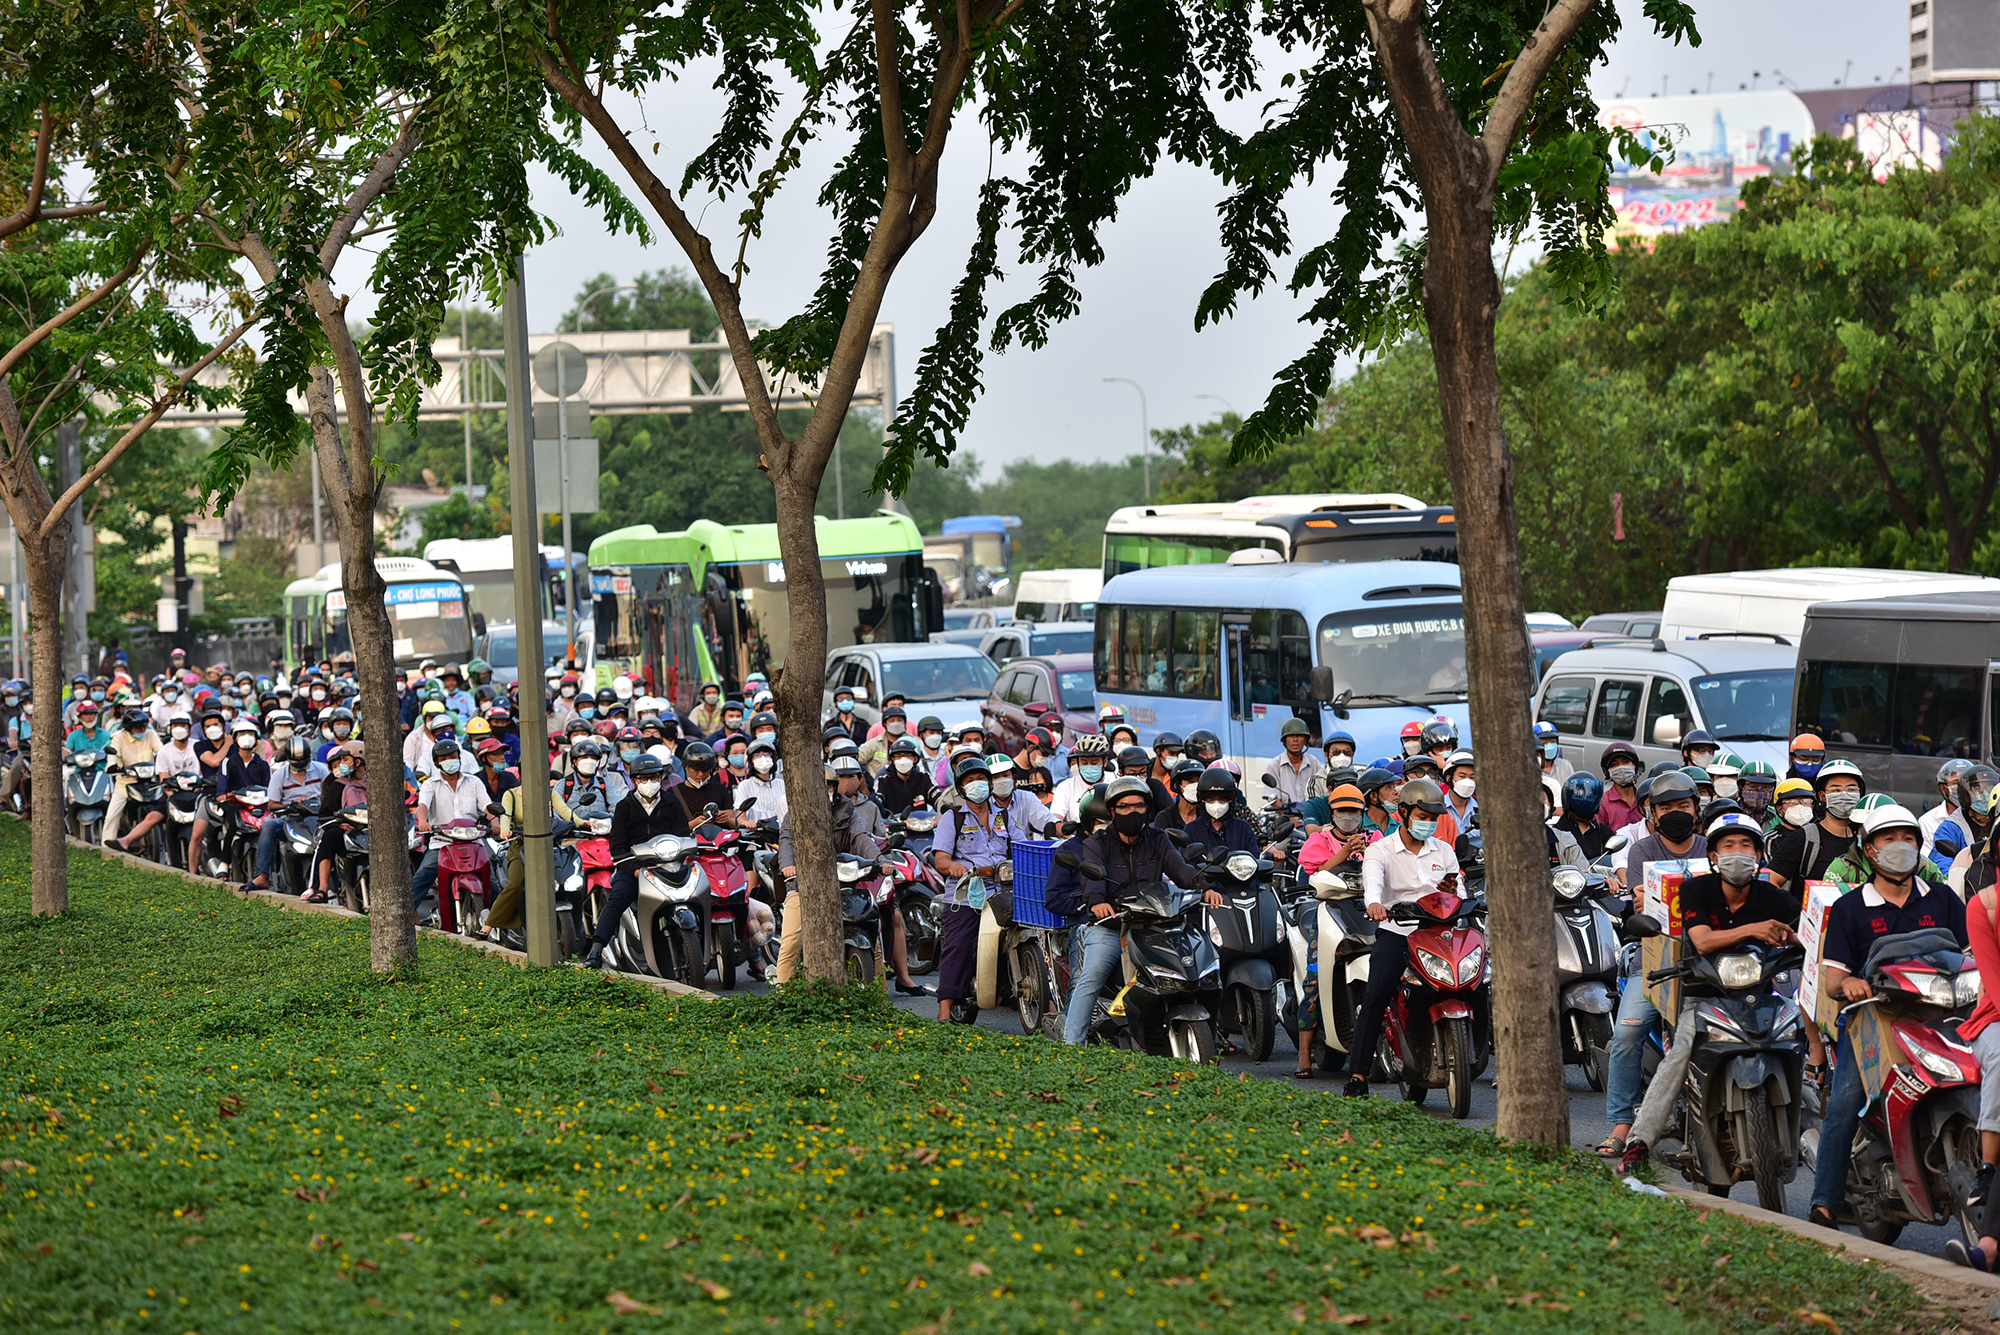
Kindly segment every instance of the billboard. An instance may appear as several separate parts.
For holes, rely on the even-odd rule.
[[[1649,162],[1625,162],[1614,157],[1609,199],[1618,215],[1616,238],[1647,238],[1727,219],[1735,211],[1741,186],[1756,177],[1791,173],[1794,150],[1807,146],[1815,130],[1807,104],[1787,90],[1617,100],[1600,107],[1600,124],[1633,129],[1648,148],[1672,149],[1664,169],[1655,175]]]

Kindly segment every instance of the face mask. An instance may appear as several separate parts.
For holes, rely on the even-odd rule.
[[[1739,781],[1732,778],[1716,778],[1713,784],[1714,795],[1719,798],[1736,798],[1739,793]]]
[[[582,758],[575,761],[575,767],[578,773],[587,776],[595,773],[599,763],[595,758]]]
[[[1793,767],[1799,776],[1810,781],[1816,777],[1824,762],[1801,762],[1795,761]]]
[[[1637,772],[1635,767],[1627,765],[1619,765],[1611,768],[1608,772],[1608,777],[1615,786],[1622,787],[1630,786],[1633,782]]]
[[[170,703],[177,700],[179,693],[178,689],[168,688],[162,690],[161,695],[163,700]]]
[[[1782,814],[1784,822],[1794,827],[1802,827],[1812,821],[1812,808],[1808,803],[1796,802],[1786,806]]]
[[[906,755],[896,757],[894,761],[894,767],[898,773],[907,775],[915,767],[915,758]]]
[[[1012,779],[995,779],[992,784],[992,793],[994,797],[1004,801],[1009,799],[1013,793],[1017,782]]]
[[[1146,828],[1147,814],[1144,810],[1116,813],[1113,818],[1113,825],[1121,835],[1137,835]]]
[[[1659,834],[1665,840],[1672,843],[1679,843],[1689,838],[1695,830],[1696,820],[1694,814],[1684,811],[1668,811],[1656,817],[1655,824]]]
[[[926,748],[935,751],[942,741],[942,733],[925,733],[921,739]]]
[[[725,713],[723,720],[724,728],[730,731],[736,731],[740,730],[742,719],[740,714],[733,714]]]
[[[636,787],[640,796],[649,800],[656,797],[661,789],[661,782],[656,779],[643,779],[637,782]]]
[[[1354,759],[1353,753],[1345,751],[1335,751],[1328,754],[1328,766],[1337,769],[1352,766]]]
[[[100,690],[94,690],[90,692],[90,698],[94,701],[102,703],[107,697],[107,692]]]
[[[898,719],[891,719],[884,722],[884,732],[891,737],[904,735],[906,728],[905,721]]]
[[[1761,786],[1741,788],[1737,799],[1746,812],[1757,814],[1767,811],[1771,803],[1772,791]]]
[[[1332,813],[1331,821],[1335,828],[1344,834],[1350,834],[1359,829],[1362,819],[1361,812],[1343,811]]]
[[[1860,793],[1852,791],[1838,790],[1829,792],[1825,796],[1825,804],[1830,814],[1844,819],[1851,813],[1860,800]]]
[[[1700,768],[1705,768],[1714,761],[1717,753],[1711,750],[1698,750],[1689,755],[1687,763]]]
[[[719,702],[719,694],[710,692],[703,695],[702,699],[704,706],[712,708]]]
[[[334,772],[336,776],[345,779],[351,777],[354,772],[354,767],[350,764],[343,764],[335,767]]]
[[[563,698],[574,698],[578,692],[576,686],[565,685],[560,688],[560,693]]]
[[[1453,793],[1462,798],[1470,798],[1475,790],[1475,781],[1470,778],[1461,778],[1453,783]]]
[[[242,734],[237,739],[238,748],[246,751],[253,750],[256,745],[257,739],[254,735]]]
[[[1899,878],[1910,875],[1916,868],[1920,859],[1920,851],[1915,844],[1898,841],[1883,845],[1870,856],[1878,870],[1892,877]]]
[[[594,719],[597,711],[594,705],[584,705],[579,708],[579,715],[585,719]]]
[[[1079,764],[1078,773],[1086,785],[1093,785],[1101,780],[1103,772],[1102,767],[1098,765],[1085,765]]]
[[[850,699],[841,699],[836,702],[836,710],[844,715],[853,712],[856,703]]]
[[[1197,800],[1197,784],[1189,783],[1182,786],[1180,793],[1181,800],[1192,806]]]
[[[1230,808],[1230,803],[1224,799],[1220,801],[1208,801],[1203,803],[1203,808],[1211,818],[1220,819],[1226,815]]]
[[[442,773],[448,775],[455,775],[460,772],[461,764],[460,760],[456,758],[450,758],[439,762],[439,768]]]
[[[754,734],[753,740],[775,739],[775,732],[771,730],[761,730]]]
[[[746,770],[748,762],[746,756],[741,754],[734,754],[727,759],[731,769],[740,772]]]
[[[774,765],[773,759],[767,755],[760,755],[753,761],[753,767],[759,775],[767,775],[772,772]]]
[[[1419,754],[1420,744],[1417,740],[1412,739],[1403,741],[1403,752],[1406,757]]]
[[[1394,810],[1399,800],[1400,794],[1400,786],[1376,793],[1373,804],[1381,807],[1386,810]]]
[[[322,702],[327,698],[327,694],[325,690],[315,688],[312,693],[312,699],[316,702]]]
[[[184,740],[190,735],[190,729],[184,726],[176,726],[171,729],[171,736],[176,740]]]
[[[635,761],[644,753],[640,749],[621,749],[621,759],[628,765]],[[496,756],[496,764],[498,759]]]
[[[272,729],[272,738],[275,743],[281,743],[289,739],[293,734],[294,729],[287,725],[275,725]]]
[[[332,726],[333,735],[338,739],[345,740],[349,738],[352,732],[352,726],[344,721],[336,721]]]
[[[991,788],[990,782],[975,780],[965,785],[963,792],[968,802],[975,804],[987,802]]]
[[[1970,795],[1970,804],[1973,812],[1982,815],[1989,813],[1993,809],[1994,799],[1994,793],[1992,789],[1980,792],[1975,792]]]
[[[1425,819],[1411,819],[1407,825],[1408,831],[1412,837],[1421,841],[1428,839],[1434,835],[1438,824],[1437,820]]]
[[[1716,868],[1722,879],[1730,885],[1743,885],[1748,883],[1755,874],[1760,861],[1755,854],[1743,853],[1727,853],[1718,855],[1715,860]]]
[[[203,729],[206,737],[211,740],[220,740],[224,733],[224,729],[220,725],[215,726],[208,726]]]
[[[1543,758],[1550,760],[1558,759],[1560,752],[1560,743],[1550,742],[1544,744],[1542,748]]]

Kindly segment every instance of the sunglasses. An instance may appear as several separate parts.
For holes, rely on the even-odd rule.
[[[1023,785],[1024,790],[1030,793],[1037,794],[1045,794],[1053,791],[1051,787],[1047,785]]]

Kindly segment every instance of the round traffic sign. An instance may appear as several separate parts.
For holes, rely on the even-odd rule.
[[[558,398],[569,398],[583,389],[587,374],[586,357],[579,348],[566,342],[558,341],[544,346],[533,355],[532,372],[536,385],[545,393]]]

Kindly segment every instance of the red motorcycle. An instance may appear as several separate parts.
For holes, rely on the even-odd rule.
[[[256,874],[256,857],[259,834],[264,823],[270,816],[268,794],[261,788],[229,792],[222,800],[222,828],[216,837],[227,858],[230,879],[238,884],[249,882]]]
[[[483,823],[468,817],[460,817],[442,824],[436,832],[448,841],[438,851],[438,880],[436,889],[442,930],[469,936],[481,935],[486,913],[496,894],[491,855]]]
[[[743,943],[747,937],[749,883],[739,831],[716,823],[709,812],[694,830],[692,836],[698,848],[693,859],[705,875],[711,896],[709,941],[712,963],[720,986],[726,991],[735,988],[737,966],[749,957],[749,950]]]
[[[1490,1014],[1486,940],[1478,923],[1485,913],[1485,902],[1440,889],[1410,904],[1399,904],[1388,913],[1391,921],[1419,924],[1408,938],[1409,961],[1400,986],[1388,1010],[1381,1051],[1391,1077],[1408,1103],[1421,1104],[1430,1088],[1444,1088],[1453,1118],[1469,1116],[1472,1084],[1480,1064],[1475,1044],[1475,1017]]]

